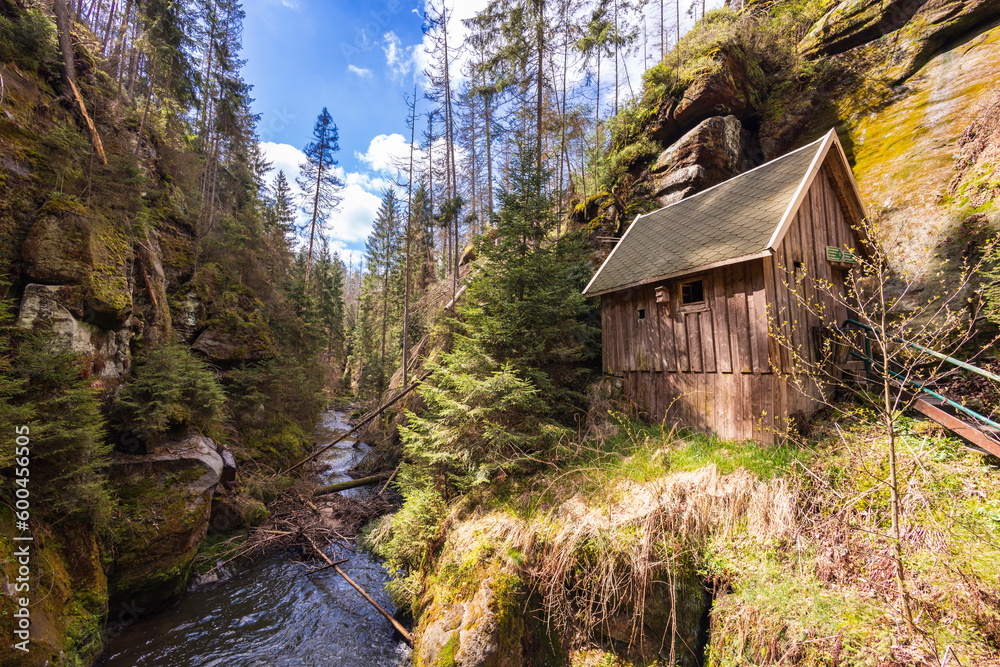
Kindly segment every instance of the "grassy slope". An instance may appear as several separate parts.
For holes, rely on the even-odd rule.
[[[425,624],[443,611],[442,601],[469,599],[482,580],[517,574],[521,592],[561,637],[586,638],[563,656],[577,665],[612,659],[599,638],[615,635],[614,625],[645,622],[658,612],[648,603],[666,575],[714,591],[707,665],[844,665],[937,664],[947,651],[967,665],[1000,664],[1000,610],[996,580],[1000,556],[1000,470],[928,425],[914,421],[901,449],[904,543],[909,588],[916,603],[918,634],[909,634],[900,618],[890,552],[886,446],[859,410],[821,423],[809,442],[765,447],[644,425],[617,416],[614,435],[579,444],[574,455],[531,477],[498,484],[451,508],[445,542],[427,576],[398,581],[401,590],[424,591]],[[649,651],[639,650],[640,630],[631,648],[619,642],[615,648],[634,665],[650,661]]]

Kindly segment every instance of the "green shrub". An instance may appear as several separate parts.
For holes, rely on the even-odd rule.
[[[123,426],[148,440],[162,435],[175,428],[190,425],[204,433],[211,433],[219,424],[224,396],[221,388],[212,370],[202,361],[194,357],[190,350],[178,344],[170,344],[147,351],[137,362],[131,380],[119,393],[115,407]]]
[[[102,472],[107,464],[111,447],[105,439],[105,421],[100,411],[98,395],[83,374],[78,356],[66,350],[62,342],[49,331],[40,329],[21,335],[10,369],[10,375],[24,383],[13,399],[18,411],[15,425],[5,425],[5,432],[13,433],[13,426],[28,426],[30,442],[30,472],[32,504],[42,516],[52,522],[66,520],[87,522],[98,528],[106,526],[112,512],[112,502]],[[9,497],[13,489],[13,481],[5,476],[3,484],[4,495]],[[8,411],[0,420],[14,416]]]
[[[400,510],[393,515],[381,518],[365,529],[362,539],[363,545],[385,560],[390,567],[397,570],[415,570],[425,563],[430,546],[438,534],[440,525],[447,513],[447,505],[439,492],[432,488],[414,488],[405,493],[405,501]]]
[[[13,62],[25,69],[47,74],[54,70],[54,64],[58,56],[55,31],[52,23],[39,9],[32,9],[11,17],[0,15],[0,62]]]

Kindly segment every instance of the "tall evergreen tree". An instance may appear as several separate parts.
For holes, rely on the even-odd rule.
[[[317,118],[312,135],[314,140],[305,147],[306,160],[300,167],[300,176],[297,182],[304,194],[305,204],[303,210],[310,215],[308,251],[305,278],[305,283],[308,287],[315,243],[327,215],[338,206],[341,200],[340,193],[344,185],[333,169],[338,163],[334,156],[339,150],[339,130],[325,107]]]
[[[378,277],[381,289],[381,343],[379,392],[384,391],[387,332],[389,325],[389,307],[390,301],[395,304],[397,300],[390,293],[390,275],[398,271],[400,242],[399,203],[394,189],[390,187],[383,194],[382,202],[370,234],[366,242],[367,264],[371,274]]]
[[[510,188],[501,191],[496,226],[477,244],[477,269],[469,279],[466,304],[458,310],[461,320],[451,351],[444,355],[422,392],[428,407],[425,415],[408,414],[408,426],[400,429],[409,463],[403,483],[460,493],[500,472],[528,465],[564,436],[572,404],[578,404],[582,366],[595,330],[586,323],[587,306],[580,292],[588,271],[579,258],[585,255],[572,235],[554,239],[556,221],[552,199],[544,193],[547,174],[539,168],[533,147],[523,145],[514,158]]]

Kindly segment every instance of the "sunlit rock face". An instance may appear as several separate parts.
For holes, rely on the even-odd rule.
[[[753,166],[753,154],[750,144],[750,135],[734,115],[712,117],[702,122],[661,153],[649,170],[653,180],[653,193],[661,205],[669,205],[687,196],[728,179]]]
[[[79,299],[79,292],[73,285],[52,285],[30,284],[25,288],[15,326],[25,329],[40,327],[50,330],[55,335],[55,341],[74,353],[83,355],[85,366],[92,377],[102,380],[113,381],[121,380],[127,373],[131,363],[130,347],[131,332],[129,328],[109,329],[103,328],[91,322],[83,300]]]

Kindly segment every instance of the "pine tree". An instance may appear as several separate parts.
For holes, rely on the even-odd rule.
[[[594,329],[583,320],[588,307],[581,293],[587,271],[580,258],[584,257],[578,236],[568,235],[553,241],[559,221],[554,214],[555,204],[545,190],[548,175],[538,167],[533,147],[521,144],[514,158],[510,176],[510,187],[499,192],[500,207],[493,232],[477,246],[478,270],[469,280],[466,304],[461,314],[478,346],[489,356],[501,362],[510,362],[556,405],[572,404],[578,377],[582,370],[580,362],[588,353],[587,344],[593,339]]]
[[[12,366],[14,375],[24,380],[24,390],[18,401],[27,410],[20,418],[31,417],[24,422],[30,429],[31,447],[31,485],[34,503],[41,516],[52,523],[64,520],[85,522],[98,527],[104,527],[110,518],[112,503],[103,474],[111,448],[105,438],[105,423],[100,411],[98,396],[83,373],[77,356],[67,350],[51,331],[37,330],[22,335]]]
[[[295,211],[291,189],[283,170],[279,170],[275,178],[267,204],[266,220],[268,237],[279,254],[287,256],[294,245],[297,237],[297,228],[295,222]]]
[[[308,287],[315,242],[318,235],[322,233],[322,227],[326,216],[339,205],[341,198],[339,194],[344,185],[333,169],[338,164],[333,155],[339,151],[339,130],[325,107],[317,118],[313,133],[314,141],[308,144],[304,151],[307,160],[300,167],[300,176],[297,182],[304,194],[306,205],[303,210],[312,217],[309,224],[309,242],[305,278],[305,283]]]
[[[343,360],[345,339],[344,324],[343,263],[337,253],[331,253],[327,241],[323,239],[322,249],[317,266],[317,297],[318,317],[323,325],[326,352],[330,359]]]
[[[383,199],[371,232],[366,243],[367,262],[369,273],[379,279],[381,292],[381,333],[379,393],[384,392],[386,377],[386,347],[389,322],[389,304],[398,302],[390,292],[390,276],[399,270],[400,227],[399,222],[398,200],[394,189],[388,188],[383,194]]]

